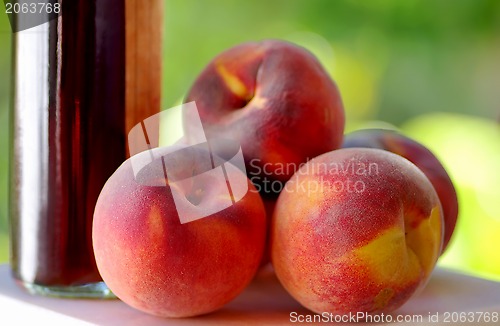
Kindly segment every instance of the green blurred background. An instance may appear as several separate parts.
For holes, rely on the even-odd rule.
[[[394,127],[425,144],[442,160],[457,188],[460,208],[459,222],[450,246],[439,264],[500,281],[500,126],[500,1],[490,0],[378,0],[355,1],[307,0],[241,1],[219,0],[199,1],[167,0],[165,8],[165,30],[162,108],[172,107],[181,101],[190,84],[208,61],[221,51],[241,42],[266,38],[286,39],[306,47],[316,55],[338,84],[345,104],[348,131],[369,126]],[[6,14],[0,15],[0,262],[8,262],[8,225],[7,220],[9,97],[11,78],[11,33]]]

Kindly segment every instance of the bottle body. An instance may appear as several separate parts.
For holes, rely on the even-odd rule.
[[[126,0],[106,0],[88,1],[80,0],[62,2],[62,13],[57,19],[29,30],[16,33],[14,41],[14,84],[12,126],[10,201],[11,239],[11,263],[14,276],[22,286],[34,293],[62,296],[87,297],[108,297],[112,295],[100,278],[94,259],[92,245],[92,219],[95,203],[106,180],[127,157],[127,131],[131,114],[137,122],[159,111],[159,104],[139,107],[132,107],[126,103],[127,83]]]

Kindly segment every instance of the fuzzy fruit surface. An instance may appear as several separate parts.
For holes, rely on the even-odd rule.
[[[183,204],[186,209],[196,210],[198,205],[208,201],[208,206],[224,199],[220,194],[218,187],[227,187],[226,183],[220,184],[208,177],[192,185],[187,183],[182,187],[174,186],[167,180],[167,186],[156,186],[148,185],[163,177],[154,164],[146,167],[135,178],[130,158],[112,175],[103,188],[95,209],[93,227],[93,242],[97,264],[104,281],[119,298],[130,306],[151,314],[164,317],[185,317],[209,313],[223,306],[243,291],[255,274],[262,258],[266,236],[266,215],[262,201],[250,182],[242,172],[235,169],[226,173],[239,173],[248,184],[249,190],[245,196],[230,207],[199,220],[181,224],[178,215],[179,208],[175,204],[171,193],[178,192],[187,199]],[[186,157],[174,155],[169,163],[176,178],[185,178],[199,172],[200,165],[196,163],[206,156],[194,150]],[[164,155],[177,149],[165,148],[160,150]],[[149,152],[142,152],[139,157],[148,158]]]
[[[337,150],[322,155],[310,161],[290,179],[280,195],[273,215],[271,235],[271,258],[278,278],[291,295],[307,308],[317,313],[328,312],[336,314],[346,314],[350,312],[385,313],[395,310],[426,284],[441,252],[443,219],[439,200],[433,186],[422,172],[412,163],[398,155],[378,149],[354,148]],[[362,182],[365,188],[351,191],[340,184]]]
[[[263,40],[265,41],[244,43],[222,52],[209,63],[195,81],[187,95],[186,102],[195,101],[206,133],[207,137],[223,137],[240,141],[249,174],[253,182],[258,183],[268,180],[287,181],[293,174],[293,169],[283,169],[284,164],[297,167],[302,163],[316,156],[340,147],[343,139],[344,123],[344,110],[339,92],[335,84],[316,58],[307,50],[293,44],[276,40]],[[196,124],[192,124],[193,119],[185,113],[184,124],[188,135],[195,133]]]
[[[346,148],[358,147],[375,148],[386,150],[399,155],[407,159],[416,165],[428,178],[436,190],[442,206],[444,219],[444,233],[443,252],[447,247],[452,236],[456,225],[458,214],[458,201],[455,188],[447,172],[441,163],[432,152],[423,145],[405,136],[394,131],[377,129],[367,129],[353,132],[345,136],[343,147]]]

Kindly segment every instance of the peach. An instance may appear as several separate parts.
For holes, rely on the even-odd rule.
[[[241,144],[250,178],[256,184],[272,180],[284,182],[292,176],[295,170],[284,166],[295,167],[320,154],[339,148],[342,142],[344,125],[344,112],[339,92],[335,84],[316,58],[307,50],[293,44],[276,40],[266,40],[259,42],[252,42],[241,44],[223,52],[213,59],[194,82],[186,98],[186,102],[195,101],[208,139],[214,136],[237,140]],[[184,124],[187,136],[195,134],[197,125],[192,126],[190,114],[184,114]],[[262,192],[274,192],[269,189],[258,189]]]
[[[146,165],[135,175],[133,166],[137,162],[148,162],[151,152],[143,152],[125,161],[109,179],[102,190],[95,209],[93,225],[93,243],[97,265],[103,279],[116,296],[129,305],[145,312],[162,317],[185,317],[209,313],[221,307],[239,294],[253,278],[262,258],[266,236],[266,221],[264,207],[259,195],[244,173],[237,169],[230,169],[226,166],[225,174],[228,181],[221,182],[209,173],[212,168],[206,152],[194,147],[184,148],[178,146],[154,150],[156,159]],[[217,205],[228,200],[228,183],[233,186],[245,186],[248,190],[242,198],[223,210],[213,209]],[[184,223],[180,221],[181,212],[205,217]],[[175,202],[173,197],[184,199]],[[234,193],[229,200],[234,200]],[[189,178],[196,175],[197,179]]]
[[[453,184],[444,167],[432,152],[423,145],[395,131],[378,129],[368,129],[353,132],[347,135],[344,140],[343,147],[348,148],[357,147],[376,148],[386,150],[404,157],[416,165],[428,178],[434,187],[437,193],[442,205],[444,220],[444,234],[443,251],[446,249],[452,236],[456,224],[458,213],[458,204],[457,195]]]
[[[441,252],[443,219],[439,200],[433,186],[422,172],[408,160],[390,152],[376,149],[355,148],[335,150],[315,158],[302,167],[288,182],[279,196],[273,217],[271,235],[271,258],[277,276],[288,292],[306,308],[319,313],[345,314],[362,312],[372,314],[387,313],[398,308],[425,285]]]

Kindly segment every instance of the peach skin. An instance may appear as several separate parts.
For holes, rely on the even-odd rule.
[[[259,41],[241,44],[223,52],[213,59],[201,73],[195,81],[187,95],[186,102],[195,101],[197,105],[207,137],[218,136],[236,140],[241,144],[250,178],[256,184],[264,178],[284,182],[290,178],[294,171],[289,169],[282,169],[283,163],[297,166],[320,154],[339,148],[342,142],[344,126],[344,112],[339,92],[335,84],[316,58],[307,50],[293,44],[276,40]],[[184,124],[187,134],[193,134],[190,115],[184,114]]]
[[[353,132],[345,136],[343,147],[346,148],[358,147],[375,148],[386,150],[399,155],[407,159],[416,165],[428,178],[434,187],[440,200],[443,209],[444,223],[444,235],[443,252],[447,247],[454,231],[458,215],[458,201],[456,192],[453,184],[444,167],[432,152],[423,145],[395,131],[378,129],[368,129]]]
[[[93,243],[97,265],[103,279],[116,296],[129,305],[147,313],[163,317],[186,317],[209,313],[218,309],[236,297],[248,284],[255,275],[262,258],[266,237],[266,215],[262,201],[244,173],[237,169],[226,170],[228,180],[235,180],[234,175],[248,185],[248,191],[244,197],[227,208],[200,219],[181,224],[179,217],[180,208],[201,213],[202,207],[209,209],[219,201],[225,200],[226,182],[218,183],[210,176],[202,176],[195,182],[173,183],[171,176],[190,181],[189,177],[202,172],[207,167],[196,163],[206,161],[206,154],[193,148],[184,156],[177,154],[179,147],[157,149],[162,156],[146,166],[134,177],[132,161],[136,157],[147,159],[151,153],[143,152],[125,161],[106,183],[98,199],[94,214],[93,229]],[[168,178],[164,176],[162,165],[157,160],[164,160],[170,168]],[[174,192],[186,200],[179,203],[173,200]]]
[[[415,165],[398,155],[378,149],[355,148],[337,150],[316,157],[301,168],[287,183],[280,195],[273,215],[271,235],[271,259],[278,278],[291,295],[308,309],[318,313],[344,314],[361,312],[371,314],[388,313],[398,308],[426,284],[440,254],[443,238],[441,205],[433,187],[427,178]]]

